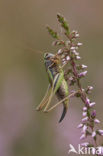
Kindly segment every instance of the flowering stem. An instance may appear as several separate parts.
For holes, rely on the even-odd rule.
[[[88,97],[88,96],[91,92],[93,88],[92,86],[88,86],[88,87],[84,89],[81,84],[81,78],[85,77],[87,73],[87,71],[83,71],[87,68],[87,66],[82,64],[83,65],[77,63],[77,61],[82,58],[79,56],[78,49],[78,48],[83,44],[78,42],[79,33],[77,31],[73,31],[71,32],[68,24],[64,17],[59,14],[58,13],[57,17],[60,24],[64,31],[64,35],[68,38],[67,39],[66,41],[62,39],[61,39],[60,35],[49,27],[47,27],[48,30],[50,34],[55,40],[53,43],[53,45],[57,45],[61,46],[61,47],[56,54],[57,57],[57,55],[61,58],[61,62],[64,70],[66,80],[69,80],[69,88],[72,84],[73,87],[75,85],[78,89],[78,90],[73,92],[77,93],[73,95],[76,97],[82,98],[81,99],[84,104],[83,111],[83,116],[82,121],[78,126],[78,128],[82,128],[82,134],[80,138],[82,140],[88,137],[89,136],[91,136],[92,139],[89,141],[88,139],[88,143],[82,143],[82,145],[95,147],[99,146],[101,146],[97,144],[97,137],[99,136],[103,136],[103,130],[100,130],[95,126],[101,122],[96,118],[96,110],[93,109],[95,102],[91,102],[91,101]],[[68,65],[68,69],[64,67]],[[103,150],[103,146],[101,145],[102,146],[102,150]],[[98,155],[97,153],[96,155]]]

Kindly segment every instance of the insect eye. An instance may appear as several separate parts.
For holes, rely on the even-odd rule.
[[[49,56],[49,54],[47,52],[45,56],[47,59]]]
[[[48,57],[48,53],[44,53],[44,59],[47,59]]]
[[[55,56],[53,55],[55,54],[49,53],[45,53],[44,56],[45,59],[49,59]]]
[[[49,53],[45,53],[45,56],[43,56],[47,59],[49,59],[51,57]]]

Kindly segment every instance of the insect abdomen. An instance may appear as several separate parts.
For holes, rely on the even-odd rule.
[[[62,82],[62,83],[56,94],[59,100],[61,100],[68,96],[69,94],[68,85],[66,81],[65,80],[64,78]],[[68,107],[69,99],[67,98],[63,103],[63,108],[64,106],[63,111],[61,117],[59,121],[60,122],[63,120],[66,114]]]

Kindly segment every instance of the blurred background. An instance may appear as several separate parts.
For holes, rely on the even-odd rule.
[[[84,81],[84,86],[89,85],[93,85],[94,89],[91,99],[97,103],[96,108],[98,117],[101,121],[101,128],[103,128],[103,101],[102,103],[103,95],[103,46],[103,0],[90,0],[77,1],[73,0],[35,0],[0,0],[0,156],[32,156],[36,155],[41,156],[67,156],[70,142],[76,147],[80,142],[79,138],[81,133],[76,127],[80,123],[82,116],[82,109],[83,105],[81,101],[77,100],[72,100],[69,105],[69,110],[64,120],[61,124],[57,124],[62,111],[62,105],[49,114],[40,113],[35,111],[35,107],[40,103],[44,95],[48,85],[48,81],[43,61],[43,56],[37,51],[50,51],[56,52],[55,48],[51,46],[52,38],[48,34],[45,25],[48,24],[53,28],[57,30],[58,26],[56,16],[58,12],[64,15],[68,21],[71,29],[80,31],[80,41],[84,43],[80,50],[80,54],[82,58],[82,62],[88,66],[88,73],[86,78]],[[54,98],[53,103],[58,101]],[[100,143],[103,140],[99,140]]]

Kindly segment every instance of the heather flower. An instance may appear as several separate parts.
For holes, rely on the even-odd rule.
[[[89,145],[89,143],[87,142],[83,142],[85,143],[81,143],[81,146],[88,147]]]
[[[67,61],[71,59],[70,58],[68,55],[66,58]]]
[[[92,132],[92,137],[94,138],[96,136],[96,132],[94,132],[96,131]]]
[[[62,54],[63,50],[61,49],[59,49],[57,53],[60,54]]]
[[[85,133],[88,127],[85,125],[83,127],[82,133]]]
[[[78,41],[77,46],[82,46],[83,44],[79,42]]]
[[[86,76],[87,72],[88,71],[83,71],[85,72],[82,72],[78,74],[79,78]]]
[[[79,33],[76,33],[75,35],[75,39],[76,38],[80,37]]]
[[[96,117],[96,110],[93,110],[91,114],[91,117],[94,118]]]
[[[87,112],[83,112],[83,115],[84,117],[87,116]]]
[[[99,134],[102,135],[103,135],[103,130],[99,129],[101,130],[98,130]]]
[[[86,93],[89,94],[90,94],[93,89],[93,87],[92,86],[88,86],[86,90]]]
[[[82,70],[83,69],[87,68],[87,66],[83,64],[81,66]]]
[[[87,111],[87,107],[83,107],[83,111]]]
[[[86,138],[86,134],[82,134],[80,138],[80,140],[82,140]]]
[[[77,48],[75,47],[71,47],[70,50],[75,50]]]
[[[96,119],[94,119],[94,122],[98,124],[100,123],[100,120]]]
[[[89,91],[90,90],[93,90],[93,86],[88,86]]]
[[[86,117],[82,119],[82,122],[84,122],[88,121],[88,117]]]
[[[83,124],[80,124],[76,127],[78,128],[82,128],[83,126]]]
[[[78,56],[79,54],[75,49],[71,52],[75,55]]]
[[[76,59],[79,60],[82,58],[80,56],[76,56]]]
[[[90,103],[90,99],[86,97],[86,105],[88,106]]]
[[[92,107],[97,103],[93,102],[89,104],[89,107]]]

